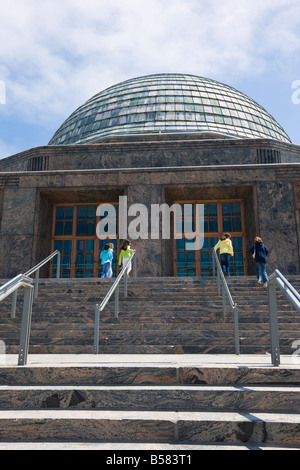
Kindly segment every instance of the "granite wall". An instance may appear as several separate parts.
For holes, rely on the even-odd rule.
[[[273,163],[286,163],[291,162],[296,163],[300,161],[300,147],[266,139],[229,139],[219,138],[205,140],[199,136],[193,134],[189,135],[143,136],[104,140],[96,144],[53,146],[46,146],[38,147],[4,159],[0,160],[0,172],[17,171],[86,170],[90,169],[171,167],[182,166],[264,164]]]
[[[36,188],[7,188],[3,190],[0,241],[1,277],[5,278],[14,276],[21,272],[25,272],[32,266],[33,254],[34,222],[36,210]]]
[[[270,251],[268,258],[268,262],[269,270],[279,269],[284,274],[299,274],[299,267],[298,233],[293,183],[286,181],[272,181],[268,182],[257,182],[258,203],[257,207],[259,234]]]
[[[150,208],[151,204],[172,203],[179,200],[243,199],[245,210],[245,232],[247,259],[247,274],[253,274],[254,264],[248,252],[248,248],[256,235],[260,235],[270,250],[268,270],[278,268],[285,274],[300,274],[299,252],[300,248],[299,227],[300,195],[300,167],[298,163],[259,164],[254,162],[257,156],[257,149],[272,143],[260,140],[252,142],[227,140],[203,142],[199,141],[154,142],[152,144],[125,142],[121,145],[114,142],[85,146],[34,149],[0,162],[0,221],[0,278],[7,278],[26,271],[50,253],[51,245],[53,206],[58,203],[117,202],[120,195],[128,196],[128,206],[138,202]],[[138,276],[168,276],[173,274],[172,253],[172,241],[164,240],[138,239],[131,242],[139,253]],[[26,171],[28,158],[40,158],[46,150],[51,158],[47,163],[48,171]],[[296,156],[298,150],[293,146],[272,142],[282,153]],[[107,166],[117,166],[110,169],[95,169],[97,165],[101,166],[104,161]],[[77,169],[51,170],[59,163],[61,168],[71,166]],[[9,172],[3,170],[9,167],[15,171]],[[105,156],[103,148],[110,152]],[[135,169],[129,166],[136,163]]]

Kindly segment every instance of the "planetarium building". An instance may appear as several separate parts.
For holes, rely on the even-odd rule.
[[[48,144],[0,160],[0,277],[5,278],[24,272],[57,249],[62,252],[61,277],[96,277],[100,275],[99,253],[108,238],[114,245],[117,256],[124,233],[120,234],[120,200],[126,200],[126,209],[140,203],[149,210],[155,204],[182,207],[188,204],[190,224],[195,227],[199,205],[203,208],[204,226],[204,241],[200,249],[191,250],[187,248],[188,240],[183,227],[179,236],[153,237],[140,230],[140,236],[131,240],[131,246],[137,250],[137,275],[142,276],[210,276],[212,272],[211,252],[222,232],[230,232],[234,250],[231,271],[234,276],[254,274],[254,265],[248,249],[255,236],[260,236],[270,250],[268,262],[270,269],[278,268],[285,274],[300,274],[300,147],[293,144],[278,122],[262,107],[249,97],[229,86],[203,77],[178,74],[156,74],[132,79],[115,85],[95,95],[71,114],[56,132]],[[104,216],[96,209],[103,204],[114,206],[113,216],[105,214],[108,227],[115,227],[114,233],[107,232],[105,240],[97,236],[97,227]],[[56,264],[52,264],[42,275],[52,277],[56,275]],[[170,211],[174,226],[178,228],[175,212]],[[114,260],[114,274],[119,269]]]

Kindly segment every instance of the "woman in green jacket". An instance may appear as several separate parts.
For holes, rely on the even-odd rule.
[[[118,262],[119,266],[125,267],[124,266],[128,261],[131,254],[134,250],[133,251],[130,247],[130,243],[128,240],[124,240],[122,244]],[[130,272],[132,268],[130,260],[127,271],[127,276],[129,276],[129,272]]]

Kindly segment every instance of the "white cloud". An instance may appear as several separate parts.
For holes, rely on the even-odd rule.
[[[299,54],[299,0],[223,0],[124,0],[11,0],[1,6],[0,25],[0,79],[5,80],[7,93],[7,113],[14,113],[26,121],[44,123],[46,127],[55,120],[65,118],[80,104],[94,94],[119,81],[148,73],[169,72],[193,73],[210,77],[228,77],[227,84],[236,76],[258,75],[287,69]],[[270,56],[276,56],[276,61],[270,61]]]
[[[293,55],[299,62],[300,39],[300,4],[292,1],[293,2],[283,2],[287,5],[279,11],[275,12],[271,20],[267,25],[264,32],[265,42],[261,45],[264,51],[267,47],[270,50],[276,51],[288,59]]]

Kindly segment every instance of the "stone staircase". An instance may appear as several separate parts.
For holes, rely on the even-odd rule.
[[[112,280],[41,280],[39,296],[34,302],[28,366],[19,368],[16,364],[20,331],[21,293],[19,297],[16,320],[10,318],[10,300],[0,303],[0,339],[6,343],[7,362],[0,366],[0,450],[24,443],[33,445],[78,446],[85,444],[91,447],[117,449],[129,445],[131,449],[164,449],[239,448],[246,449],[269,448],[300,449],[300,365],[285,357],[280,367],[272,367],[269,353],[269,333],[266,289],[256,285],[255,278],[229,278],[229,285],[234,299],[239,305],[241,356],[234,355],[233,322],[230,312],[223,318],[221,298],[216,295],[216,281],[212,279],[144,278],[130,281],[128,287],[128,300],[120,300],[119,318],[115,320],[113,301],[101,315],[100,334],[100,356],[93,355],[94,310],[96,302],[101,301],[111,284]],[[293,354],[292,343],[300,338],[300,327],[297,313],[278,291],[278,305],[281,354]],[[299,291],[300,276],[289,279]]]
[[[228,283],[233,298],[237,303],[239,311],[239,321],[241,353],[249,354],[264,353],[268,353],[270,345],[269,320],[268,297],[266,289],[256,283],[256,279],[244,277],[245,278],[232,278]],[[295,351],[295,342],[300,339],[300,315],[283,294],[278,287],[277,290],[278,323],[279,329],[280,353],[290,355]],[[299,293],[300,291],[300,276],[288,276],[288,280]]]
[[[101,315],[99,352],[103,354],[225,354],[234,353],[234,331],[232,314],[229,307],[224,319],[222,309],[222,298],[217,296],[215,279],[193,278],[139,278],[129,281],[127,301],[123,300],[122,286],[120,294],[120,311],[118,320],[114,318],[114,303],[112,299]],[[29,353],[57,353],[62,354],[93,353],[94,306],[103,299],[111,284],[112,280],[88,279],[59,280],[45,279],[40,282],[38,299],[34,299]],[[229,278],[229,285],[234,301],[238,304],[241,354],[269,353],[270,347],[267,296],[267,290],[257,284],[253,277]],[[278,289],[278,312],[281,354],[293,354],[293,343],[300,338],[300,319],[295,309],[291,306]],[[19,345],[22,304],[22,296],[20,293],[16,318],[10,319],[11,299],[7,299],[0,304],[0,339],[6,343],[6,353],[17,353]],[[300,277],[294,276],[290,280],[298,291],[300,286]]]
[[[22,443],[29,442],[38,449],[38,444],[56,443],[56,449],[68,445],[78,446],[89,443],[90,447],[97,448],[121,449],[130,442],[130,449],[207,449],[217,444],[219,449],[230,449],[238,446],[242,449],[275,448],[300,449],[300,369],[287,366],[271,367],[258,359],[257,365],[242,363],[240,367],[233,364],[198,363],[184,355],[150,356],[135,356],[128,365],[128,356],[116,356],[117,363],[108,362],[106,357],[93,362],[93,356],[84,356],[77,365],[55,364],[57,357],[47,365],[36,356],[32,356],[32,365],[28,367],[6,366],[0,368],[0,449],[15,448]]]

